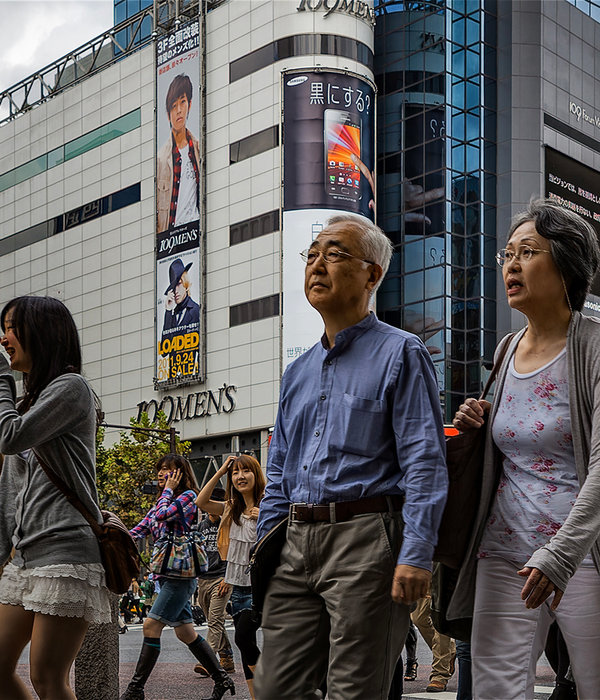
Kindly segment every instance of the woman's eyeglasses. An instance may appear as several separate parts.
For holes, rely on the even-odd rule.
[[[511,249],[503,248],[497,252],[495,257],[499,266],[502,267],[506,264],[512,263],[515,259],[522,262],[529,262],[538,253],[550,253],[551,251],[533,248],[529,246],[524,245],[519,247],[517,252]]]

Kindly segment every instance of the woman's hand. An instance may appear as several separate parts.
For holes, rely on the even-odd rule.
[[[525,567],[518,571],[518,575],[528,578],[521,592],[521,599],[526,601],[526,607],[531,609],[539,607],[554,591],[554,597],[550,607],[552,611],[557,608],[562,598],[564,592],[557,587],[552,581],[537,568]]]
[[[489,401],[485,400],[480,400],[473,398],[468,398],[458,409],[453,420],[453,424],[460,432],[475,428],[480,428],[484,423],[484,417],[485,413],[489,412],[491,405]]]
[[[171,472],[168,477],[166,481],[165,488],[170,488],[173,492],[179,484],[182,477],[182,472],[178,468],[175,472]]]
[[[232,466],[235,461],[236,457],[230,454],[225,461],[219,469],[217,474],[220,478],[228,473],[229,470]]]
[[[259,508],[260,507],[254,506],[247,512],[247,516],[251,519],[257,520],[259,515]]]

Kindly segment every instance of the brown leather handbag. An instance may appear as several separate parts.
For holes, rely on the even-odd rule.
[[[98,540],[102,561],[105,571],[106,585],[109,590],[117,594],[122,594],[126,592],[131,584],[132,578],[138,578],[140,571],[140,557],[136,545],[127,528],[117,515],[109,511],[101,510],[103,521],[100,525],[78,497],[52,469],[34,452],[39,463],[49,480],[61,491],[72,506],[77,509],[90,525]]]

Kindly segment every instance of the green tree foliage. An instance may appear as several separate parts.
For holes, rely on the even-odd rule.
[[[120,440],[109,447],[104,447],[105,428],[99,428],[97,439],[97,484],[100,507],[115,512],[128,527],[133,527],[142,519],[156,500],[156,495],[144,494],[142,490],[143,485],[156,479],[154,468],[159,458],[170,452],[169,435],[138,430],[135,428],[168,430],[169,426],[164,413],[158,412],[155,424],[150,424],[146,413],[142,413],[140,421],[130,418],[131,429],[122,431],[120,435]],[[177,453],[188,455],[191,449],[191,442],[181,442],[176,435]]]

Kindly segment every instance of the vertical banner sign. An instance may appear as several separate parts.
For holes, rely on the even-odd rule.
[[[374,220],[375,202],[374,180],[375,160],[375,88],[363,78],[345,73],[307,70],[283,73],[283,155],[284,159],[283,198],[283,367],[287,365],[317,342],[323,332],[323,324],[320,316],[309,304],[304,295],[304,265],[299,253],[308,247],[325,226],[330,217],[346,212]]]
[[[156,281],[156,344],[157,348],[156,385],[200,382],[200,355],[204,339],[200,337],[201,281],[201,206],[200,189],[202,164],[200,142],[200,42],[199,21],[194,21],[157,40],[156,177]]]

